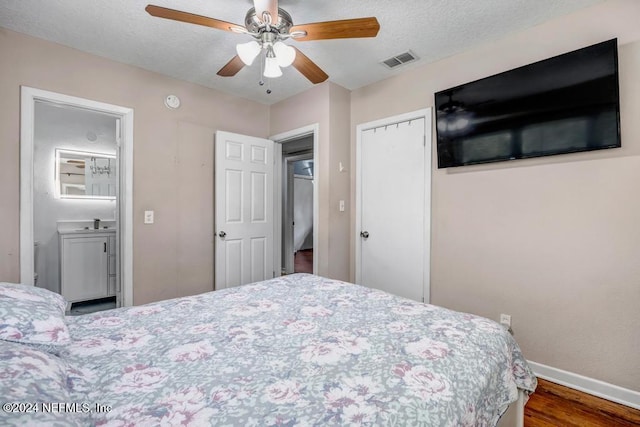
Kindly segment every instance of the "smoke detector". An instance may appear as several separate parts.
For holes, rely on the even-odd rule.
[[[180,99],[175,95],[168,95],[165,99],[164,103],[167,108],[171,109],[175,109],[179,108],[180,104]]]

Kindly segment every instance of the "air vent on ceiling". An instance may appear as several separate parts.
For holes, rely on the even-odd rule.
[[[410,51],[406,51],[406,52],[396,55],[381,62],[390,69],[391,69],[407,63],[412,62],[418,59],[418,58],[414,53]]]

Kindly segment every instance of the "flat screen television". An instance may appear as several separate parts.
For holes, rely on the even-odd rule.
[[[442,168],[601,149],[620,147],[619,102],[617,40],[614,39],[435,93],[438,168]]]

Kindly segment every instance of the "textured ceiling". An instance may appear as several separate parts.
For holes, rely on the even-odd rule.
[[[234,77],[220,77],[215,74],[235,53],[235,44],[252,40],[249,36],[153,17],[143,10],[148,3],[242,24],[247,10],[254,4],[248,0],[0,0],[0,26],[65,45],[94,54],[267,104],[273,103],[310,88],[312,84],[291,67],[283,70],[284,75],[277,79],[269,79],[272,91],[269,96],[258,84],[260,71],[257,60],[252,67],[245,67]],[[378,17],[381,27],[378,37],[371,39],[347,39],[301,42],[291,41],[325,71],[333,82],[351,90],[392,76],[417,65],[436,61],[598,2],[603,0],[368,0],[364,1],[329,0],[279,0],[280,7],[288,11],[296,24],[371,16]],[[389,71],[381,61],[410,49],[420,60]]]

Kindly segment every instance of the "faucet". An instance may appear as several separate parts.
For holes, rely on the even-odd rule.
[[[100,228],[100,219],[96,219],[98,218],[94,219],[94,224],[93,228],[97,230],[98,229]]]

